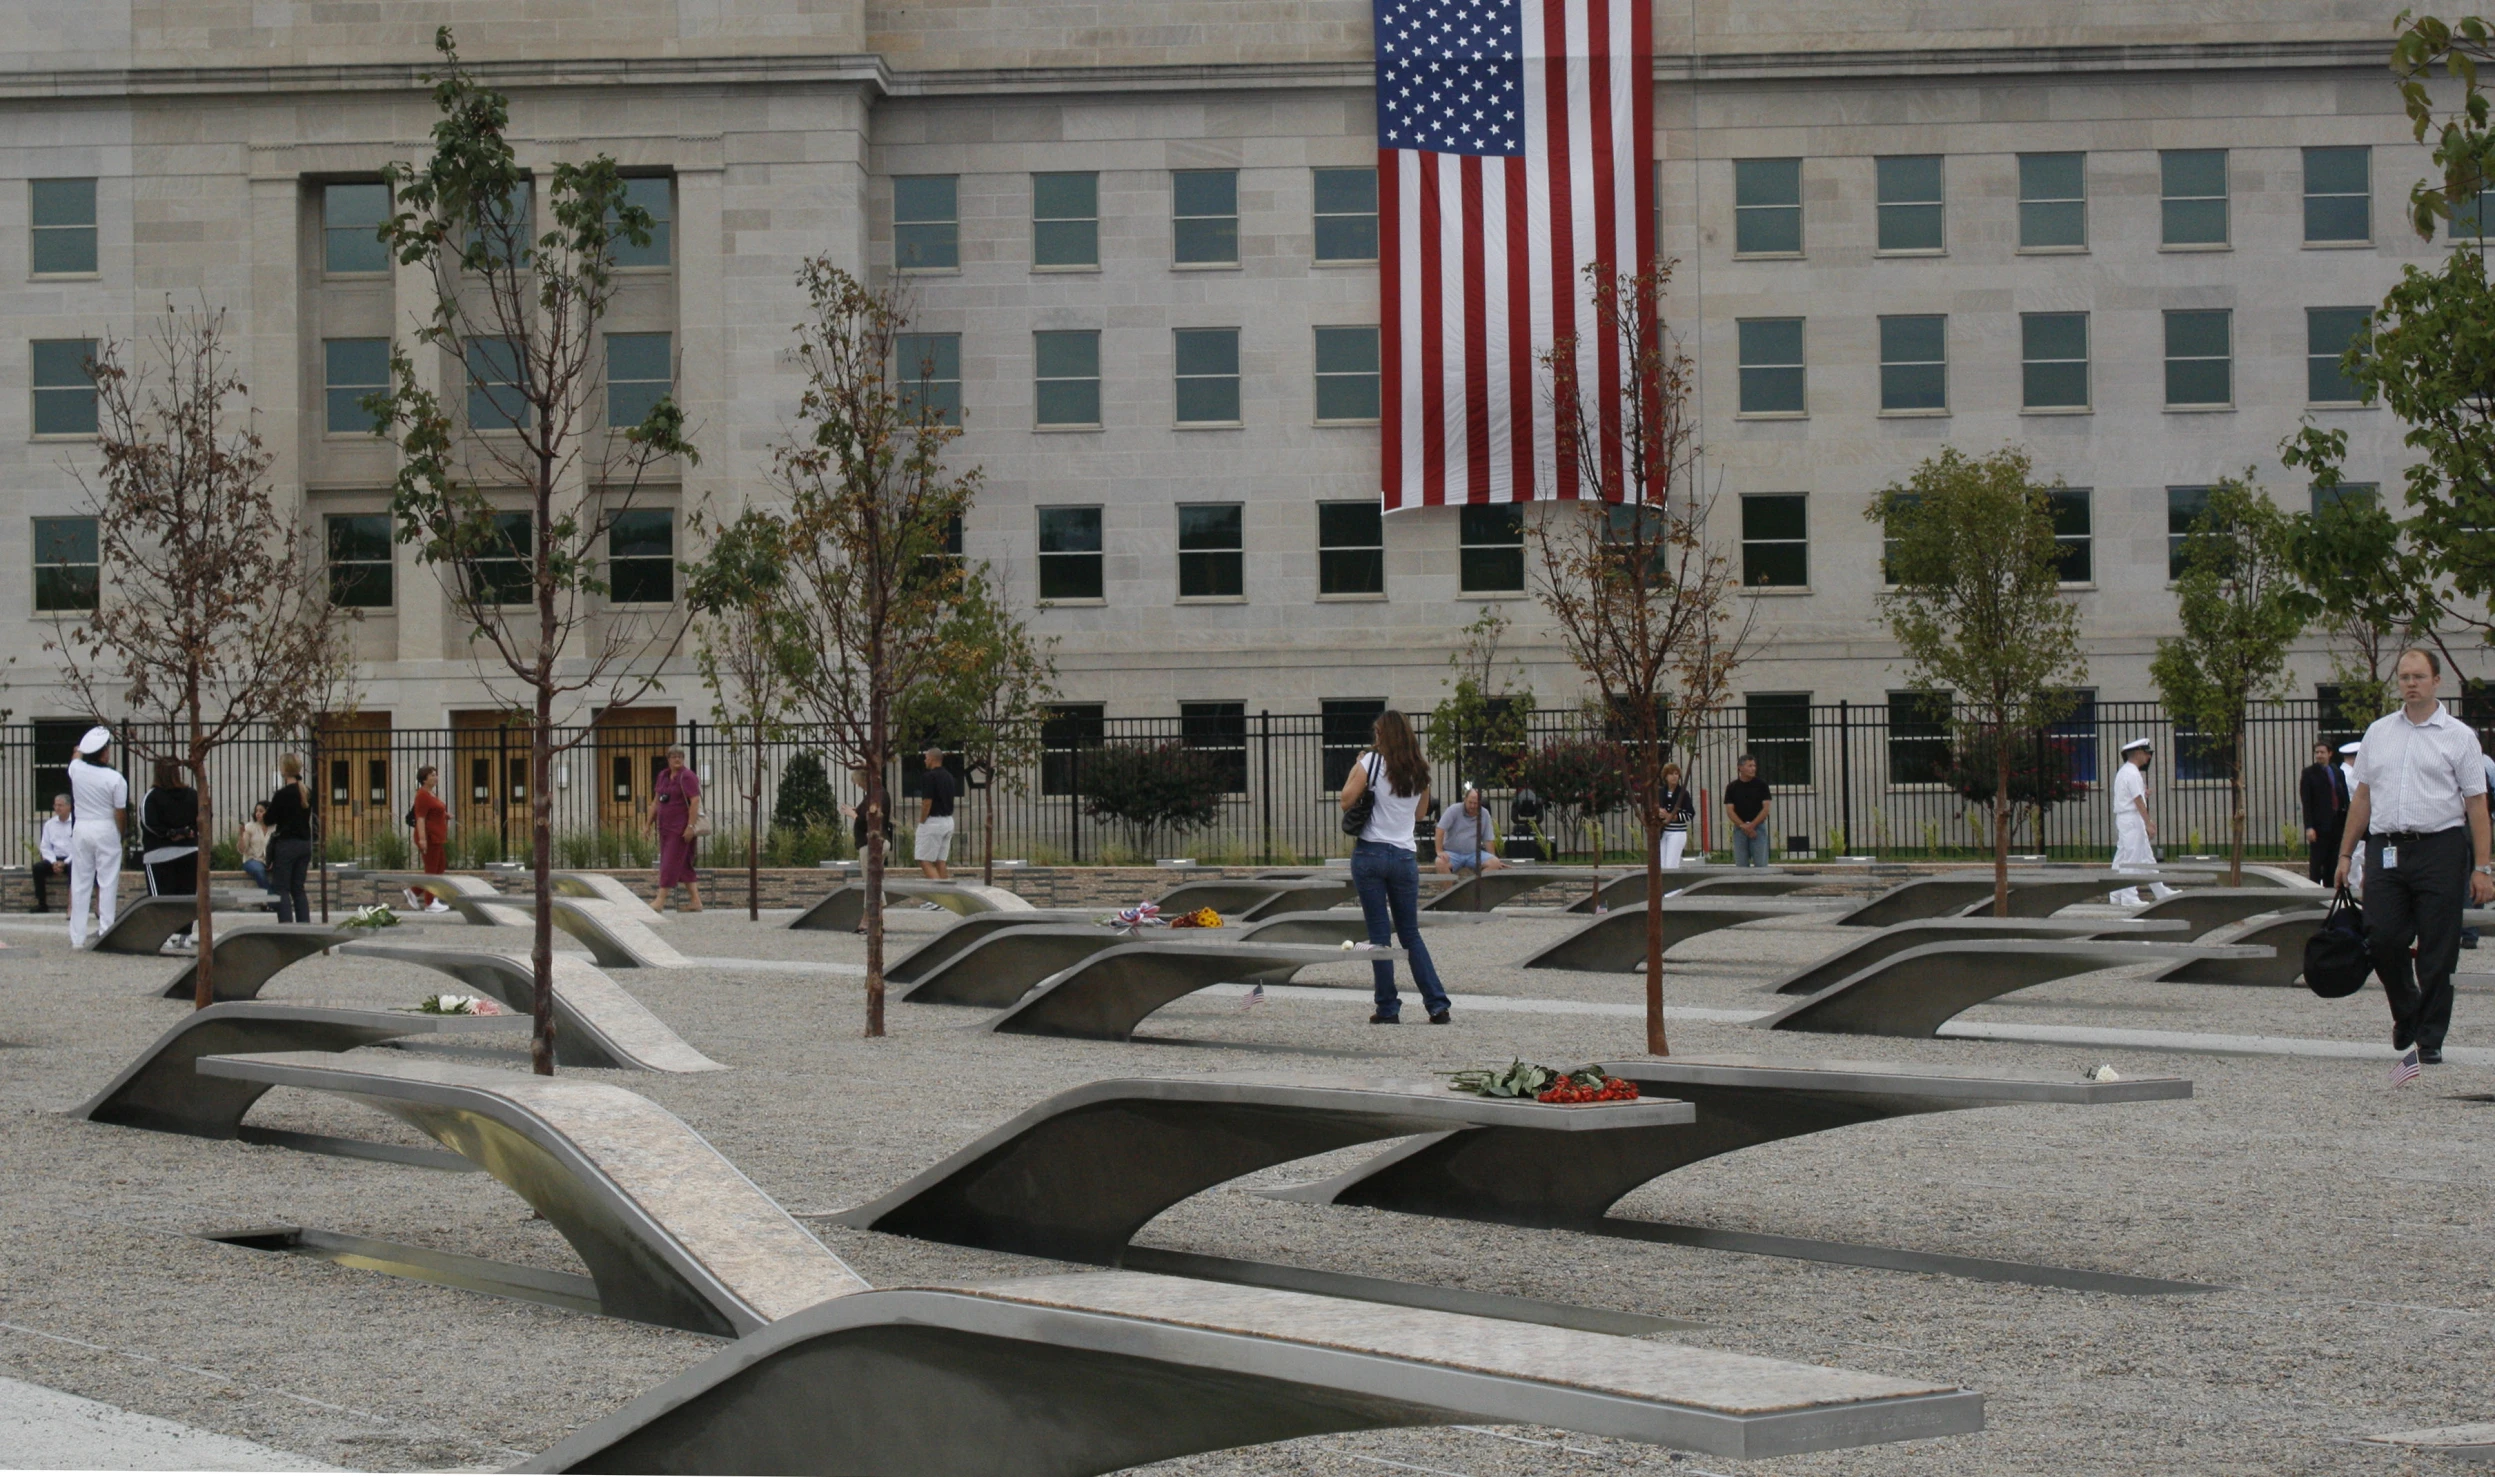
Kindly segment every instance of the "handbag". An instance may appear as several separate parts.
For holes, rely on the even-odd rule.
[[[2334,896],[2327,917],[2308,939],[2304,949],[2304,979],[2310,989],[2319,997],[2336,1000],[2362,990],[2374,968],[2367,940],[2362,911],[2343,882]]]
[[[697,839],[710,836],[713,832],[711,817],[706,810],[695,816],[688,824],[683,833],[686,837]]]
[[[1375,807],[1378,770],[1376,758],[1373,754],[1367,769],[1368,781],[1359,797],[1341,813],[1340,826],[1343,833],[1356,838],[1361,836],[1371,821]]]

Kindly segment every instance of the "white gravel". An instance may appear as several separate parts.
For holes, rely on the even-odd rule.
[[[1677,1051],[1747,1051],[2190,1075],[2193,1100],[2112,1108],[2005,1108],[1858,1126],[1698,1165],[1630,1197],[1620,1215],[2229,1284],[2207,1297],[2124,1298],[1277,1202],[1247,1192],[1354,1162],[1365,1150],[1285,1167],[1182,1203],[1142,1234],[1156,1245],[1698,1319],[1692,1342],[1968,1385],[1987,1394],[1990,1429],[1980,1436],[1747,1464],[1761,1473],[2371,1473],[2460,1467],[2353,1438],[2495,1417],[2483,1370],[2495,1319],[2494,1068],[2446,1066],[2395,1092],[2376,1062],[2092,1050],[2002,1042],[1767,1038],[1735,1023],[1676,1019]],[[283,1222],[576,1271],[563,1241],[491,1179],[89,1125],[61,1118],[181,1013],[155,995],[177,962],[69,954],[62,940],[10,928],[0,959],[0,1374],[339,1467],[477,1468],[512,1462],[720,1347],[714,1340],[196,1240],[199,1231]],[[1134,1045],[987,1036],[975,1011],[893,1004],[890,1038],[862,1041],[860,981],[771,970],[645,971],[619,977],[696,1048],[737,1070],[702,1076],[600,1073],[677,1111],[792,1211],[825,1212],[866,1200],[1050,1092],[1105,1076],[1294,1066],[1397,1073],[1527,1058],[1567,1064],[1641,1049],[1633,1017],[1467,1010],[1468,997],[1630,1004],[1636,977],[1516,970],[1515,962],[1583,920],[1547,914],[1430,934],[1457,1007],[1451,1027],[1406,1026],[1367,1027],[1366,964],[1325,965],[1261,1006],[1207,994],[1163,1010]],[[1558,1432],[1450,1429],[1327,1437],[1164,1465],[1189,1474],[1721,1471],[1735,1465]],[[2056,982],[1970,1014],[1973,1019],[2375,1041],[2388,1036],[2378,994],[2325,1003],[2302,992],[2152,984],[2113,972]],[[1761,1010],[1760,985],[1841,941],[1822,921],[1710,934],[1674,952],[1667,998],[1704,1011]],[[752,925],[724,907],[663,925],[686,955],[860,963],[857,938]],[[877,1284],[1011,1273],[1048,1264],[834,1229],[825,1238]],[[409,1003],[439,978],[378,961],[328,958],[286,971],[268,997]],[[280,1089],[254,1123],[416,1143],[390,1119],[334,1099]],[[2484,1044],[2493,980],[2464,977],[2455,1044]],[[895,928],[923,932],[947,920],[896,913]]]

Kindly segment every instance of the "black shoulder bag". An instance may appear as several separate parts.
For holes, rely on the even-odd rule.
[[[2304,949],[2304,979],[2311,991],[2322,998],[2342,998],[2362,989],[2374,970],[2361,909],[2344,883],[2334,895],[2327,917],[2308,939]]]
[[[1368,780],[1360,796],[1341,814],[1340,825],[1343,833],[1356,838],[1360,837],[1370,823],[1375,807],[1379,765],[1373,753],[1366,771]]]

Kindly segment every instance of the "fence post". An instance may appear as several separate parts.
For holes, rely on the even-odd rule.
[[[330,868],[326,850],[328,806],[315,803],[311,819],[311,828],[313,832],[313,855],[320,874],[321,920],[325,925],[330,919]],[[316,723],[307,745],[311,758],[307,787],[316,800],[327,786],[321,766],[320,730]],[[329,804],[336,804],[333,793]]]
[[[509,802],[508,736],[510,727],[507,722],[497,726],[497,755],[494,782],[488,791],[494,800],[496,810],[498,842],[503,859],[508,861],[510,848],[508,836]]]
[[[1265,865],[1275,865],[1273,845],[1273,800],[1271,750],[1271,715],[1269,709],[1262,709],[1259,714],[1260,784],[1262,815],[1262,839],[1260,855]]]
[[[1839,705],[1840,800],[1841,824],[1847,839],[1846,852],[1858,852],[1852,821],[1850,753],[1850,701],[1841,699]]]

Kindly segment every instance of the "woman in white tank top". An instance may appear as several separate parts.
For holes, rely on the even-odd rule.
[[[1340,794],[1339,805],[1348,814],[1367,797],[1371,810],[1354,843],[1350,871],[1364,911],[1370,943],[1383,948],[1398,940],[1405,949],[1430,1022],[1448,1024],[1450,1005],[1418,927],[1418,872],[1414,831],[1417,817],[1426,812],[1430,779],[1428,767],[1406,718],[1390,708],[1375,721],[1372,747],[1358,756]],[[1400,1003],[1391,960],[1373,960],[1375,1003],[1371,1024],[1399,1023]]]

